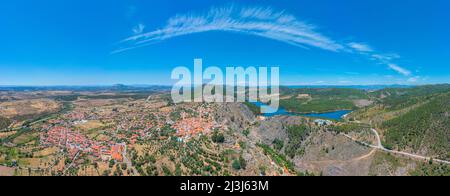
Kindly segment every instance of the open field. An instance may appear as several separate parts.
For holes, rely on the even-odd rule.
[[[0,114],[5,117],[9,118],[13,118],[19,116],[30,116],[45,113],[49,113],[54,112],[61,108],[60,104],[52,100],[48,99],[37,99],[33,100],[25,100],[8,102],[4,102],[0,103]]]

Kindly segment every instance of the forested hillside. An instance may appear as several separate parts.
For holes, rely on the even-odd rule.
[[[446,84],[441,85],[430,85],[420,86],[412,88],[391,88],[385,89],[378,91],[373,92],[369,94],[371,97],[378,98],[378,103],[383,104],[384,108],[390,111],[402,109],[422,102],[435,96],[443,93],[450,92],[450,85]]]
[[[450,93],[446,93],[439,95],[434,95],[429,102],[406,113],[391,120],[386,121],[382,125],[382,129],[386,130],[385,135],[385,144],[387,147],[401,150],[410,149],[415,152],[424,153],[431,156],[436,155],[444,159],[449,159],[450,143]]]
[[[369,99],[368,95],[364,90],[354,89],[328,88],[317,89],[309,88],[281,88],[281,95],[280,106],[290,111],[302,113],[321,112],[326,112],[347,109],[352,110],[358,108],[354,102],[356,100]]]

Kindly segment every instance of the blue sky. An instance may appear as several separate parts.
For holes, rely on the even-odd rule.
[[[450,14],[448,10],[450,3],[446,0],[425,1],[387,0],[360,1],[356,0],[266,0],[231,1],[221,0],[200,0],[196,1],[176,0],[129,1],[43,0],[38,2],[29,0],[2,1],[0,8],[0,85],[106,85],[119,83],[128,84],[173,84],[169,74],[177,66],[193,67],[193,58],[202,58],[205,66],[280,66],[281,84],[300,85],[310,84],[315,85],[394,84],[450,83]]]

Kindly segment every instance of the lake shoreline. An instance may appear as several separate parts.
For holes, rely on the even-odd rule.
[[[318,112],[316,113],[312,112],[306,113],[292,112],[281,107],[277,110],[272,112],[273,113],[260,114],[260,115],[265,117],[284,116],[300,116],[312,118],[318,118],[335,120],[339,121],[344,119],[346,115],[347,115],[353,112],[353,110],[349,109],[345,109],[332,111],[328,112]],[[255,102],[251,104],[253,104],[258,107],[264,106],[268,106],[261,102]]]
[[[285,110],[288,112],[294,114],[302,115],[317,114],[317,115],[331,113],[342,111],[355,111],[352,109],[339,109],[337,110],[333,110],[321,112],[297,112],[289,110]]]

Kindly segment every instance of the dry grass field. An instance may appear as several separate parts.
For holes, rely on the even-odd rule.
[[[0,103],[0,114],[5,117],[9,118],[13,118],[19,116],[35,115],[37,114],[54,112],[60,109],[62,105],[55,101],[48,99],[35,99],[33,100],[26,100],[6,102]]]
[[[91,120],[84,122],[80,123],[75,126],[76,127],[84,131],[90,131],[88,130],[99,128],[105,126],[103,123],[97,120]]]

